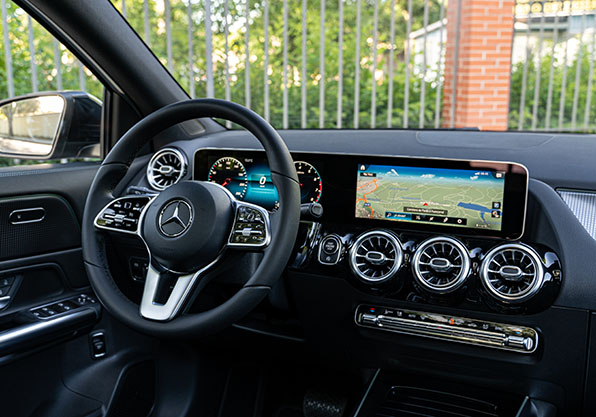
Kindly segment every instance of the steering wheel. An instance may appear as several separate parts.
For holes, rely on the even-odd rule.
[[[254,112],[240,105],[217,99],[197,99],[175,103],[150,114],[135,125],[118,141],[98,169],[87,198],[82,225],[82,247],[85,266],[93,290],[108,311],[125,324],[141,332],[163,337],[199,337],[225,329],[245,316],[264,298],[281,275],[289,259],[297,236],[300,214],[300,189],[292,158],[285,144],[275,129]],[[237,123],[252,133],[265,149],[273,182],[279,194],[280,208],[272,214],[260,207],[237,200],[227,189],[214,183],[198,181],[183,181],[171,186],[161,193],[117,198],[114,194],[140,149],[157,133],[184,121],[205,117],[221,118]],[[109,270],[106,247],[108,233],[134,234],[144,240],[150,259],[140,306],[134,303],[119,290]],[[263,251],[263,258],[254,273],[239,291],[224,303],[210,310],[193,314],[187,313],[188,307],[210,279],[211,274],[232,251]]]

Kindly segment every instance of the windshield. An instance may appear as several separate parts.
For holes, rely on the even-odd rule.
[[[275,0],[119,0],[113,2],[191,97],[216,97],[234,101],[250,107],[280,129],[330,128],[464,128],[484,130],[510,130],[592,132],[595,128],[593,91],[595,18],[594,2],[508,0],[485,2],[462,0]]]

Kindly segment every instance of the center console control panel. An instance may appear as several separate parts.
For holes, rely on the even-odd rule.
[[[537,331],[532,328],[444,315],[440,314],[366,305],[361,305],[356,309],[355,320],[358,326],[391,332],[432,338],[523,353],[531,353],[536,351],[539,339]]]

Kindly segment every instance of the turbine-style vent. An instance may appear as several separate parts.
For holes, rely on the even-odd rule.
[[[361,279],[367,282],[374,283],[384,282],[392,277],[400,267],[403,259],[403,251],[402,246],[398,238],[388,231],[369,231],[359,236],[353,245],[350,251],[350,265],[354,273]]]
[[[524,301],[536,294],[541,287],[544,279],[544,271],[542,262],[538,254],[528,246],[520,244],[505,244],[494,248],[487,253],[482,263],[480,276],[483,284],[489,294],[501,301],[512,303],[516,303]]]
[[[153,156],[148,165],[147,170],[147,179],[152,188],[161,191],[176,183],[181,180],[186,173],[187,166],[186,159],[182,153],[176,149],[172,148],[167,148],[159,151]]]
[[[414,276],[418,283],[425,289],[432,292],[442,294],[451,292],[456,290],[464,283],[468,276],[470,271],[470,261],[468,251],[464,245],[457,240],[449,237],[435,237],[426,240],[420,244],[416,251],[412,260],[412,268]]]

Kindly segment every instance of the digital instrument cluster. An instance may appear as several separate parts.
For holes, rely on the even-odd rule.
[[[225,156],[213,156],[207,159],[209,167],[207,180],[221,185],[227,189],[239,200],[256,204],[270,210],[275,210],[279,204],[278,193],[272,181],[270,171],[263,153],[251,152],[243,155]],[[320,201],[323,189],[323,182],[318,170],[313,164],[305,161],[295,161],[295,168],[299,179],[301,194],[301,203],[315,203]]]

